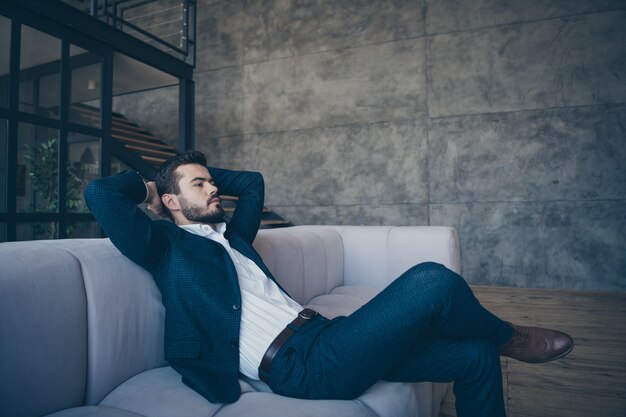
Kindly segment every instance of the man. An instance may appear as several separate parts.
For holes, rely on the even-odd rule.
[[[408,270],[371,301],[349,316],[330,320],[299,305],[280,287],[252,245],[259,227],[264,200],[264,184],[261,174],[225,170],[207,167],[204,154],[192,151],[173,156],[161,166],[154,182],[145,182],[138,173],[129,171],[92,182],[85,191],[85,198],[93,214],[117,248],[130,259],[150,272],[161,290],[166,310],[165,337],[165,355],[171,366],[181,374],[183,382],[212,402],[234,402],[240,397],[239,374],[264,381],[278,394],[302,398],[351,399],[359,395],[378,380],[455,382],[457,416],[504,416],[499,356],[504,355],[527,362],[546,362],[562,357],[571,351],[574,342],[568,335],[552,330],[514,326],[500,320],[481,306],[463,279],[443,266],[432,263],[420,264]],[[218,191],[239,197],[236,209],[229,223],[224,222]],[[136,206],[145,201],[152,212],[168,215],[172,221],[153,221]]]

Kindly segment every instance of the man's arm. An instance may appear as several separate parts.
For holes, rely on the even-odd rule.
[[[228,233],[235,233],[251,244],[255,238],[260,225],[264,202],[264,181],[262,175],[256,172],[240,171],[233,171],[209,167],[209,171],[217,186],[219,194],[236,196],[238,199],[237,205],[228,227]]]
[[[153,233],[153,221],[137,206],[148,198],[147,187],[140,175],[132,171],[126,171],[116,175],[94,180],[86,187],[84,195],[89,208],[96,219],[116,247],[129,259],[151,272],[165,250],[166,239],[156,239]]]

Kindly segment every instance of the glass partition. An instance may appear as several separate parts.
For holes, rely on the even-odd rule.
[[[179,120],[179,79],[173,76],[120,53],[115,53],[113,71],[113,112],[118,113],[113,119],[113,137],[136,150],[140,151],[150,144],[151,139],[159,139],[175,147],[178,145]],[[158,157],[158,153],[150,153],[146,159],[152,161]],[[155,136],[149,138],[146,133]],[[123,118],[118,117],[123,114]]]
[[[0,118],[0,212],[6,212],[7,208],[7,180],[8,176],[7,165],[8,160],[7,156],[7,147],[8,143],[7,134],[7,120]]]
[[[129,169],[129,166],[124,163],[125,162],[120,161],[117,157],[113,156],[111,158],[111,175],[113,175],[121,172],[127,169]]]
[[[60,98],[60,73],[52,73],[54,74],[45,75],[35,79],[33,83],[37,86],[39,93],[38,92],[37,114],[41,116],[57,119],[59,118]]]
[[[84,213],[89,211],[84,201],[83,194],[86,185],[91,181],[99,177],[100,167],[100,138],[92,136],[73,132],[69,132],[68,143],[69,153],[68,157],[67,194],[67,206],[68,212],[80,213]]]
[[[21,33],[20,74],[19,110],[40,115],[45,117],[58,118],[59,114],[60,96],[61,44],[61,40],[52,36],[25,25],[22,25]]]
[[[11,20],[1,15],[0,16],[0,107],[8,107],[9,94],[8,90],[9,82],[10,60],[11,29]]]
[[[16,184],[17,212],[58,212],[58,131],[54,129],[20,122],[18,129],[18,150]]]
[[[0,240],[21,240],[97,236],[102,233],[90,215],[83,198],[83,192],[87,184],[95,178],[131,168],[149,174],[178,147],[193,148],[193,83],[191,67],[157,51],[152,47],[135,43],[127,45],[107,39],[108,31],[100,27],[101,36],[97,37],[78,32],[76,28],[60,23],[67,15],[54,13],[65,5],[49,6],[46,16],[24,7],[16,0],[7,8],[1,7],[0,24]],[[184,132],[185,146],[179,143],[179,132]],[[167,1],[180,10],[180,3]],[[20,58],[11,62],[12,55]]]
[[[100,237],[100,229],[97,223],[92,221],[87,221],[83,222],[68,222],[66,229],[67,238],[85,238]]]
[[[100,118],[101,96],[101,76],[102,68],[101,57],[82,48],[72,45],[71,52],[73,58],[70,61],[72,66],[71,73],[71,98],[69,117],[70,122],[91,126],[97,128],[101,127]]]
[[[16,229],[16,235],[18,241],[53,239],[58,238],[58,223],[54,222],[44,222],[34,221],[36,222],[18,223]]]
[[[19,110],[24,112],[33,113],[34,111],[34,98],[35,84],[33,79],[26,80],[20,81],[19,96]]]

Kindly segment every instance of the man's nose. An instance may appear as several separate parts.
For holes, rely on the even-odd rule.
[[[208,188],[209,196],[212,197],[216,195],[217,195],[218,189],[216,186],[209,184],[209,190]]]

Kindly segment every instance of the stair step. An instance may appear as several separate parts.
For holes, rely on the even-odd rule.
[[[129,149],[143,153],[148,153],[154,156],[160,156],[158,155],[164,156],[167,158],[171,156],[173,156],[177,153],[174,151],[167,151],[157,150],[141,146],[127,144],[123,144],[125,148]]]
[[[292,223],[288,220],[282,219],[276,219],[274,220],[263,220],[261,221],[261,225],[288,225]]]
[[[225,212],[230,213],[234,212],[236,207],[223,207],[223,208]],[[270,208],[264,207],[263,208],[263,213],[272,213],[272,211]]]
[[[79,112],[83,115],[81,116],[91,120],[100,121],[100,109],[95,108],[91,109],[76,105],[72,105],[72,110]],[[113,127],[117,124],[132,129],[140,130],[141,131],[146,131],[143,129],[136,124],[132,122],[122,115],[118,113],[113,113],[112,116]]]
[[[158,139],[151,135],[150,135],[148,131],[147,131],[143,128],[139,126],[134,124],[132,125],[115,122],[116,123],[112,123],[112,130],[115,130],[125,132],[131,132],[134,134],[139,134],[148,135],[156,139]]]
[[[169,145],[163,143],[147,141],[147,140],[138,139],[126,136],[116,134],[112,134],[112,137],[117,140],[137,145],[147,146],[173,152],[177,152],[174,148]]]
[[[72,110],[82,113],[85,117],[94,118],[100,119],[100,108],[89,108],[81,105],[73,104],[72,106]],[[118,113],[113,112],[112,114],[113,118],[120,121],[124,123],[132,123],[126,118],[122,115]]]
[[[112,119],[113,125],[118,124],[123,125],[126,127],[137,129],[144,130],[135,123],[120,115],[116,117],[115,113],[112,117]]]
[[[139,155],[141,158],[154,164],[158,166],[165,162],[168,159],[166,158],[162,158],[154,157],[143,155]]]

